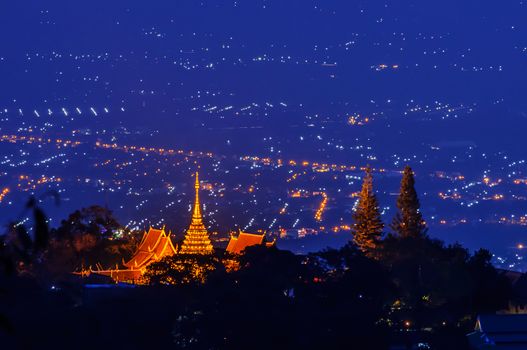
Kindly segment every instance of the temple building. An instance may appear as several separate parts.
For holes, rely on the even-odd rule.
[[[265,234],[256,234],[248,233],[240,231],[237,237],[231,236],[231,238],[226,249],[227,252],[234,254],[241,254],[247,247],[257,245],[264,245],[267,247],[271,247],[275,245],[275,241],[269,242],[265,242]]]
[[[141,278],[149,264],[159,261],[165,257],[177,254],[209,254],[213,252],[213,247],[203,220],[199,195],[200,184],[199,179],[199,175],[196,171],[195,188],[195,197],[192,218],[179,251],[177,251],[173,244],[169,234],[165,232],[164,227],[160,230],[151,227],[144,235],[136,251],[131,259],[123,264],[125,268],[119,268],[104,270],[91,270],[78,273],[84,276],[88,276],[92,273],[110,277],[117,282],[122,282],[141,283]],[[239,246],[256,244],[254,239],[248,241],[243,237]],[[252,236],[256,235],[245,234]]]
[[[162,258],[176,254],[176,250],[171,240],[169,235],[165,233],[164,228],[160,230],[150,228],[148,232],[144,236],[136,252],[130,261],[124,263],[124,266],[130,269],[143,269],[152,262],[161,260]]]
[[[176,251],[169,234],[165,233],[164,227],[160,230],[150,227],[147,233],[146,231],[135,253],[131,259],[123,264],[127,269],[115,269],[92,271],[94,273],[110,277],[118,282],[138,282],[149,264],[159,261],[165,257],[175,255]]]
[[[199,193],[200,185],[198,172],[196,172],[195,179],[195,199],[191,223],[185,235],[185,237],[179,251],[180,254],[209,254],[213,252],[213,247],[210,240],[209,235],[204,225],[201,210],[201,206],[199,198]]]

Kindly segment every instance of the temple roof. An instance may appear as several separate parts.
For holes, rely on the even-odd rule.
[[[264,244],[268,247],[274,246],[274,242],[265,242],[265,234],[255,234],[243,232],[240,231],[238,237],[232,236],[226,249],[229,253],[238,254],[242,253],[247,247],[256,245],[260,245]]]
[[[130,269],[142,269],[152,262],[161,260],[164,256],[171,256],[177,253],[169,236],[165,233],[164,229],[158,230],[150,227],[149,231],[145,233],[141,242],[132,259],[124,264],[124,265]]]

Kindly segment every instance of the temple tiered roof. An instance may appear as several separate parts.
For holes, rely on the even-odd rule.
[[[147,266],[152,263],[160,260],[168,256],[176,255],[176,250],[171,240],[169,235],[166,234],[163,227],[161,230],[150,228],[148,232],[145,231],[142,241],[140,243],[138,248],[132,258],[123,265],[128,269],[114,269],[91,271],[94,273],[111,277],[113,280],[120,282],[133,282],[135,283],[139,281]]]
[[[265,234],[256,234],[248,233],[240,231],[238,237],[231,236],[229,243],[226,249],[228,253],[238,254],[242,253],[247,247],[257,245],[265,245],[266,247],[270,247],[274,246],[275,242],[265,242]]]
[[[143,238],[136,252],[129,262],[124,263],[125,266],[131,269],[142,269],[152,262],[161,260],[162,258],[176,254],[176,250],[169,236],[165,233],[164,228],[160,230],[150,228],[148,232],[144,234]]]
[[[213,252],[213,248],[207,231],[204,225],[201,210],[201,205],[199,199],[199,191],[200,185],[198,172],[196,172],[195,179],[195,199],[191,223],[185,235],[185,237],[179,252],[181,254],[208,254]]]

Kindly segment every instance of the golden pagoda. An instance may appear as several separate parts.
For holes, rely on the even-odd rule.
[[[213,252],[213,248],[207,231],[204,225],[201,210],[201,205],[199,199],[199,191],[200,185],[198,172],[195,173],[195,199],[191,223],[187,231],[183,242],[179,251],[180,254],[209,254]]]

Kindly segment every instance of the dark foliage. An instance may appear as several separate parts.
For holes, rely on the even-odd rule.
[[[177,255],[149,265],[145,278],[150,286],[96,290],[82,289],[63,282],[57,286],[43,286],[35,281],[35,265],[49,269],[60,262],[55,244],[80,237],[96,236],[101,255],[121,254],[109,250],[107,243],[120,241],[112,234],[107,234],[95,225],[76,214],[72,216],[78,223],[64,223],[56,236],[48,230],[43,212],[33,204],[27,207],[33,211],[35,233],[30,235],[23,225],[12,225],[1,246],[0,255],[6,262],[0,276],[0,293],[6,302],[0,310],[0,341],[10,347],[22,344],[24,348],[63,347],[92,348],[98,344],[131,348],[153,346],[192,349],[267,349],[271,348],[336,349],[347,348],[370,349],[387,349],[393,345],[414,345],[420,342],[429,344],[432,349],[467,349],[465,334],[473,327],[475,316],[480,313],[491,313],[506,307],[511,295],[510,283],[490,264],[491,254],[483,249],[472,254],[459,245],[448,246],[425,235],[411,236],[390,235],[376,243],[375,255],[351,242],[340,250],[328,250],[305,256],[263,246],[248,247],[242,255],[230,255],[220,250],[208,255]],[[35,330],[36,342],[22,335],[38,317],[48,320]],[[52,336],[57,329],[66,330],[60,338]],[[99,209],[95,209],[96,216],[109,218]],[[66,255],[74,261],[82,255]]]
[[[97,269],[97,267],[110,268],[121,264],[123,260],[130,258],[139,240],[138,235],[130,232],[122,227],[114,217],[111,211],[106,208],[98,206],[93,206],[73,212],[67,219],[62,221],[60,226],[51,233],[52,237],[49,248],[46,253],[50,275],[58,275],[85,268]]]
[[[58,200],[55,193],[47,193],[41,198],[31,197],[27,203],[24,211],[21,216],[26,215],[29,211],[32,217],[33,229],[31,234],[23,224],[13,222],[9,224],[6,234],[0,236],[0,261],[2,264],[1,268],[5,274],[10,275],[18,273],[28,273],[32,271],[33,267],[41,262],[44,252],[48,245],[50,232],[46,216],[38,204],[49,195],[55,196],[57,202]]]
[[[404,170],[401,182],[400,192],[397,201],[397,212],[390,226],[393,232],[403,237],[417,237],[426,235],[427,228],[420,211],[420,204],[417,193],[415,189],[415,180],[413,170],[407,165]]]
[[[371,168],[367,167],[362,187],[359,198],[357,209],[353,214],[352,233],[354,242],[359,249],[370,257],[374,257],[376,253],[382,237],[384,226],[382,221],[378,202],[373,189],[373,178]]]
[[[155,262],[149,265],[144,276],[146,283],[153,285],[164,285],[201,284],[206,282],[215,275],[219,274],[223,275],[225,272],[225,267],[222,262],[223,253],[219,252],[215,252],[212,254],[179,254],[165,258],[158,262]]]
[[[470,328],[474,316],[482,312],[492,312],[505,308],[510,297],[510,287],[508,282],[503,276],[499,275],[490,262],[491,255],[487,252],[482,250],[471,256],[467,250],[458,245],[446,246],[440,241],[424,237],[414,238],[410,237],[402,238],[390,235],[384,240],[381,261],[389,269],[391,277],[397,288],[396,295],[398,299],[391,315],[392,319],[401,323],[405,320],[411,319],[412,323],[420,328],[437,327],[445,323],[466,326],[463,320],[470,320]]]

